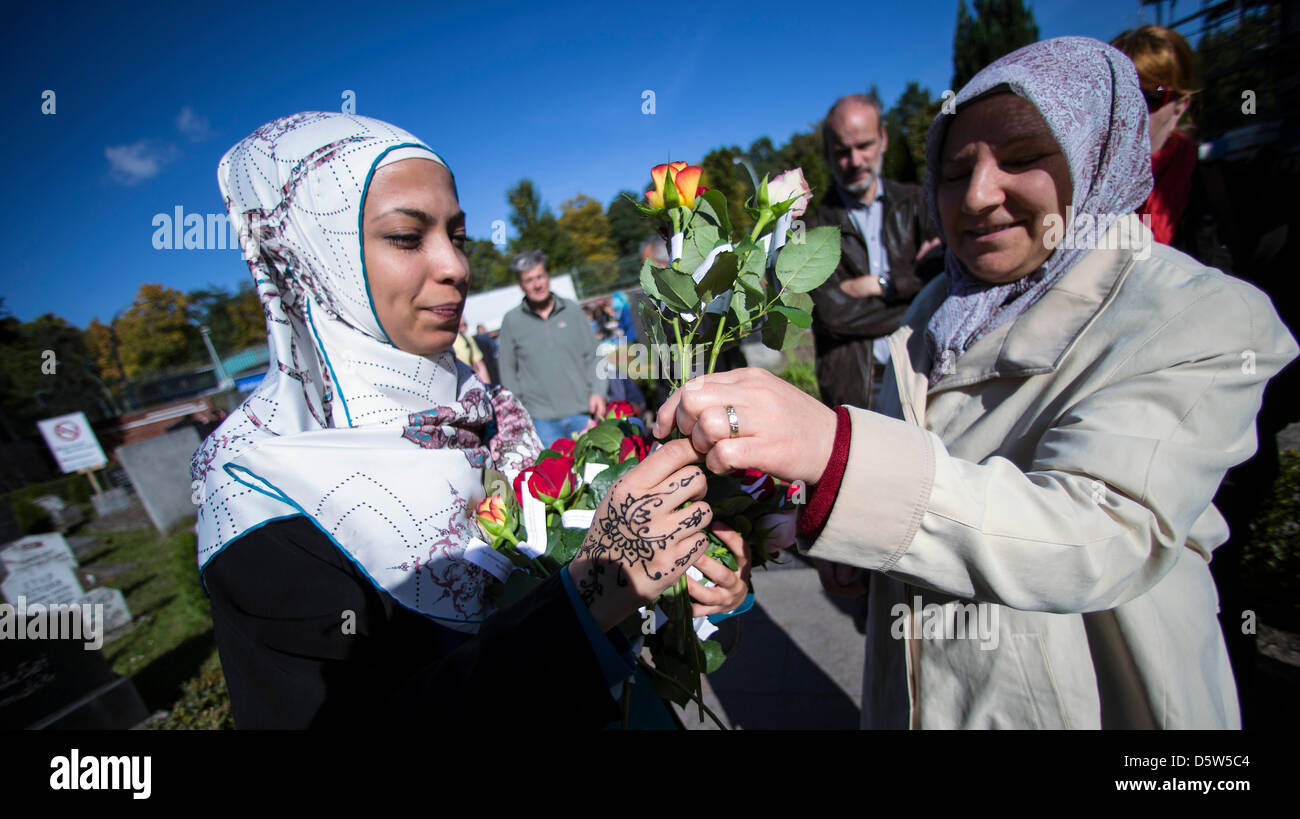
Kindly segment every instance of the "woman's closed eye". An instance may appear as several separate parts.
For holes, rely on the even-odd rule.
[[[1018,155],[1004,161],[1002,164],[1007,167],[1014,168],[1019,168],[1028,167],[1051,155],[1046,152],[1032,152],[1024,154]]]
[[[384,238],[396,247],[407,250],[415,250],[419,248],[421,241],[421,235],[417,233],[397,233],[393,234],[386,234]]]

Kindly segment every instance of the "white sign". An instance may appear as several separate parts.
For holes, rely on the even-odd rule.
[[[99,622],[102,632],[110,632],[129,624],[132,620],[132,615],[123,593],[118,589],[107,587],[97,587],[87,592],[77,601],[82,608],[83,616],[93,613],[96,605],[103,606]]]
[[[101,467],[107,465],[107,459],[83,412],[78,412],[37,422],[39,429],[64,473],[76,472],[83,469]]]
[[[0,586],[6,601],[18,606],[19,597],[24,598],[29,605],[37,603],[46,605],[72,603],[83,595],[84,591],[72,569],[62,562],[48,561],[37,565],[20,569],[10,574]]]
[[[48,561],[61,562],[74,569],[78,564],[72,551],[63,536],[58,533],[47,533],[25,537],[15,541],[0,550],[0,562],[10,573]]]

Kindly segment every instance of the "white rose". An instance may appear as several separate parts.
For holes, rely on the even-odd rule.
[[[812,192],[804,176],[801,168],[795,168],[779,175],[768,183],[769,202],[776,204],[797,198],[799,199],[789,210],[793,218],[797,218],[805,212],[812,197]]]

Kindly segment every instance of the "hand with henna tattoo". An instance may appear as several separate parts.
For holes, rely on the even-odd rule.
[[[704,532],[712,520],[712,509],[703,500],[707,487],[703,471],[693,463],[699,458],[688,440],[680,439],[666,444],[617,481],[603,499],[580,550],[568,568],[571,576],[598,625],[607,631],[672,585],[691,564],[703,557],[708,542]]]

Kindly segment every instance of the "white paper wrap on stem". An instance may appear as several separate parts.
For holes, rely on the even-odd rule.
[[[693,617],[693,628],[698,638],[702,640],[709,639],[707,638],[719,629],[709,621],[707,617]],[[689,566],[686,571],[687,577],[697,581],[707,588],[717,585],[705,576],[694,566]]]
[[[514,569],[514,565],[509,558],[492,548],[489,544],[478,538],[474,538],[469,541],[464,553],[465,560],[483,569],[501,582],[505,582]]]
[[[563,528],[580,529],[585,530],[589,529],[594,519],[595,514],[595,510],[579,510],[575,509],[563,512],[561,516],[561,524]]]
[[[527,539],[519,543],[518,550],[530,557],[537,558],[544,554],[548,541],[546,522],[547,506],[527,492],[523,492],[521,500],[522,515]]]

